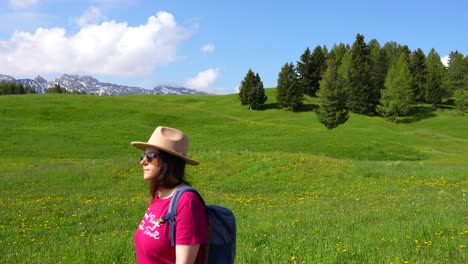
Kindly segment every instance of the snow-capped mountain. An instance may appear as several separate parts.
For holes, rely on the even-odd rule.
[[[179,87],[163,85],[160,85],[153,88],[153,93],[156,94],[207,94],[207,93],[199,91],[200,90],[191,89],[183,87]]]
[[[123,85],[119,85],[110,83],[101,83],[96,79],[90,76],[83,76],[65,74],[58,78],[53,81],[51,86],[58,84],[63,87],[70,91],[78,90],[86,92],[87,94],[108,95],[117,95],[140,94],[151,94],[151,91],[138,87],[132,87]]]
[[[0,74],[0,81],[11,82],[19,84],[23,84],[24,87],[28,86],[32,88],[38,93],[44,93],[46,89],[53,86],[49,84],[49,82],[40,76],[38,76],[34,79],[15,79],[14,77],[7,75]]]
[[[0,74],[0,81],[13,82],[16,80],[12,77],[8,75],[6,75]]]
[[[58,84],[69,91],[77,90],[86,92],[87,94],[108,95],[118,95],[141,94],[205,94],[207,93],[183,87],[165,86],[157,86],[150,90],[139,87],[135,87],[123,85],[119,85],[110,83],[103,83],[91,76],[84,76],[64,74],[59,78],[57,78],[53,81],[48,81],[39,76],[33,79],[16,79],[12,76],[0,74],[0,81],[20,83],[24,86],[28,86],[36,90],[37,93],[44,93],[47,88],[54,87],[54,85]]]

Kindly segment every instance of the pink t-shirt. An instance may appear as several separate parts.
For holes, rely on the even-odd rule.
[[[135,240],[136,260],[138,264],[157,263],[166,264],[171,264],[175,263],[175,247],[171,247],[170,240],[169,221],[161,223],[157,220],[162,217],[167,213],[171,197],[164,199],[159,199],[156,197],[150,205],[136,231],[134,239]],[[197,194],[190,192],[186,192],[181,195],[178,203],[175,229],[176,233],[175,239],[176,245],[185,245],[200,244],[200,247],[197,258],[197,263],[203,263],[204,257],[204,246],[206,243],[208,235],[208,222],[205,210],[202,203]]]

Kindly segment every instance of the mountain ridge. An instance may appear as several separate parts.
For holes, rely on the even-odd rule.
[[[48,88],[53,87],[57,84],[69,91],[82,91],[88,94],[107,95],[117,96],[121,95],[140,94],[162,94],[166,95],[189,94],[208,94],[205,92],[184,87],[161,85],[156,86],[151,90],[140,87],[101,82],[97,79],[89,75],[63,74],[61,77],[57,78],[53,81],[48,81],[39,75],[32,79],[27,78],[23,79],[17,79],[11,75],[0,74],[0,81],[12,82],[33,88],[38,93],[45,93]]]

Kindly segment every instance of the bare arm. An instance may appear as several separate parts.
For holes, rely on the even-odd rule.
[[[176,253],[176,264],[191,264],[195,263],[196,257],[198,253],[200,247],[199,243],[194,245],[176,245],[175,249]]]

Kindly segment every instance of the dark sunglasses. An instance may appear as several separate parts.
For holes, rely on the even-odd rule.
[[[153,159],[153,158],[157,157],[158,153],[154,152],[147,152],[149,153],[145,153],[141,154],[140,158],[140,162],[141,161],[146,157],[147,162],[151,162]]]

